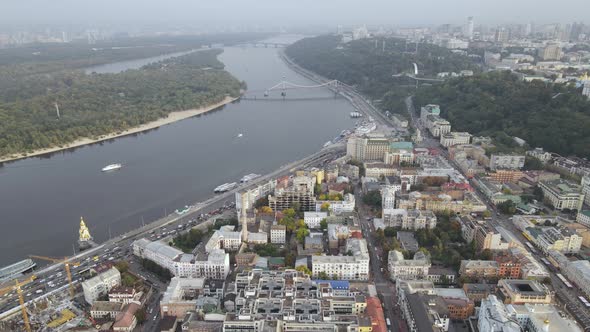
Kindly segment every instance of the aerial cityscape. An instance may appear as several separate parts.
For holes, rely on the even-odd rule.
[[[464,0],[417,0],[414,4],[383,0],[355,1],[188,0],[64,1],[56,5],[34,0],[27,4],[8,0],[0,16],[0,331],[87,332],[111,331],[266,332],[590,332],[590,22],[584,21],[590,1],[500,0],[493,5]]]

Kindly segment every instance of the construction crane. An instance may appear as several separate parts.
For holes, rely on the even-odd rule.
[[[28,316],[26,309],[22,291],[21,287],[36,279],[36,276],[33,275],[27,279],[19,282],[18,278],[15,282],[15,285],[0,289],[0,295],[6,294],[16,290],[19,300],[20,306],[25,327],[26,332],[32,332]]]
[[[70,294],[71,298],[74,298],[75,293],[74,291],[74,287],[72,282],[72,278],[70,270],[70,266],[78,266],[81,264],[78,262],[73,262],[69,260],[72,259],[68,257],[60,258],[54,258],[50,257],[33,255],[29,255],[30,258],[40,259],[43,260],[48,261],[59,264],[64,264],[66,273],[68,278]]]

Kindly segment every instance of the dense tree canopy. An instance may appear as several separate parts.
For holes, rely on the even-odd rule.
[[[215,58],[221,50],[211,50],[193,53],[170,59],[135,70],[129,70],[116,74],[97,74],[87,75],[80,71],[66,71],[48,75],[49,83],[45,92],[24,89],[20,98],[3,98],[0,94],[0,156],[29,152],[38,149],[60,146],[83,137],[98,137],[106,134],[118,132],[165,117],[171,112],[201,107],[222,101],[227,96],[238,96],[242,84],[223,69],[223,65]],[[55,102],[59,103],[61,118],[56,117]]]
[[[467,131],[476,135],[488,135],[496,138],[499,143],[511,144],[513,135],[523,139],[532,147],[542,147],[546,150],[565,155],[573,154],[583,157],[590,157],[590,103],[575,86],[560,84],[546,84],[540,81],[526,82],[510,72],[492,72],[468,78],[454,79],[441,84],[420,88],[416,94],[416,105],[419,106],[431,103],[440,104],[442,115],[449,120],[456,131]]]
[[[300,65],[319,74],[331,79],[337,79],[349,85],[355,86],[358,90],[376,100],[380,100],[382,109],[397,113],[405,113],[406,109],[403,100],[410,92],[408,85],[413,86],[415,81],[398,74],[413,73],[413,63],[417,63],[419,70],[419,76],[433,77],[440,72],[456,72],[467,69],[478,70],[478,66],[468,57],[456,54],[447,49],[430,44],[419,43],[417,54],[413,53],[416,44],[407,44],[405,40],[394,38],[377,38],[356,40],[345,44],[341,42],[341,37],[333,35],[325,35],[317,37],[303,39],[289,46],[286,50],[287,55]]]

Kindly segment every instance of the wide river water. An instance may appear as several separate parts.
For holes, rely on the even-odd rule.
[[[206,114],[181,121],[147,132],[37,158],[31,158],[5,164],[0,171],[0,266],[26,258],[30,254],[53,256],[71,255],[78,235],[79,218],[83,215],[97,243],[138,226],[144,219],[146,223],[185,205],[204,200],[213,195],[212,189],[223,183],[237,181],[248,173],[265,173],[317,151],[323,144],[354,124],[348,115],[354,108],[343,99],[331,99],[332,93],[324,88],[288,91],[288,97],[309,98],[295,101],[255,101],[243,100]],[[278,56],[278,49],[229,47],[220,55],[220,59],[234,76],[247,82],[250,96],[255,94],[262,100],[264,90],[283,80],[302,85],[315,85],[287,67]],[[101,67],[117,70],[135,68],[147,62],[143,59]],[[121,170],[109,173],[100,172],[101,167],[118,161],[125,165]],[[269,98],[278,97],[279,92],[272,92]]]

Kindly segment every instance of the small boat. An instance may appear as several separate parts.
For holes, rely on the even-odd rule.
[[[237,138],[240,138],[244,136],[242,135],[244,134],[240,133],[237,135]]]
[[[111,164],[106,166],[102,168],[102,172],[106,172],[120,169],[121,167],[122,169],[122,164],[118,163],[114,163],[116,164]]]
[[[250,181],[256,178],[260,177],[260,175],[259,174],[251,173],[241,178],[240,182],[243,183],[249,182]]]
[[[237,185],[236,181],[231,183],[226,183],[217,187],[214,189],[214,193],[222,193],[230,190],[236,187]]]

